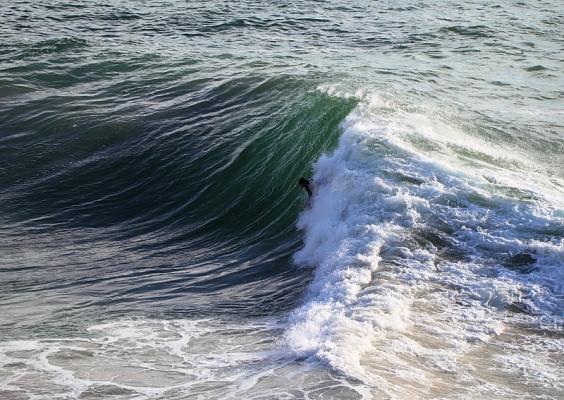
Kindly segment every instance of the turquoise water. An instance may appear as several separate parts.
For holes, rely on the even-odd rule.
[[[558,398],[564,396],[562,365],[564,357],[564,129],[563,8],[560,2],[363,2],[203,2],[123,0],[107,2],[9,1],[0,7],[0,396],[7,399],[368,398]],[[296,181],[302,175],[313,179],[316,193],[308,210]]]

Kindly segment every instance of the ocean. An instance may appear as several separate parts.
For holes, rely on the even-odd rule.
[[[558,0],[534,1],[290,1],[6,0],[0,6],[0,399],[79,399],[564,399],[564,5]],[[314,193],[310,208],[297,182],[303,176],[313,181]]]

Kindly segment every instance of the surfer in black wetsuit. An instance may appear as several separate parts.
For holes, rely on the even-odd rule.
[[[308,196],[308,206],[311,205],[312,195],[313,197],[312,187],[311,182],[303,177],[301,177],[298,182],[298,185],[304,189],[307,192]]]

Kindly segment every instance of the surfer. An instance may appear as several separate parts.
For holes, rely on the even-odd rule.
[[[305,190],[308,196],[307,207],[311,206],[311,203],[313,195],[312,186],[311,182],[303,177],[301,177],[298,182],[298,185]]]

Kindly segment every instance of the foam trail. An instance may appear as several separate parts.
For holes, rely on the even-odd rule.
[[[52,338],[44,340],[19,340],[0,343],[0,397],[8,399],[24,398],[35,399],[122,399],[148,400],[198,398],[240,399],[289,398],[294,395],[303,398],[320,395],[332,398],[340,395],[349,398],[359,398],[366,389],[360,385],[332,375],[327,369],[311,364],[296,363],[275,340],[282,327],[276,320],[246,321],[124,319],[90,327],[87,335],[71,338]]]

